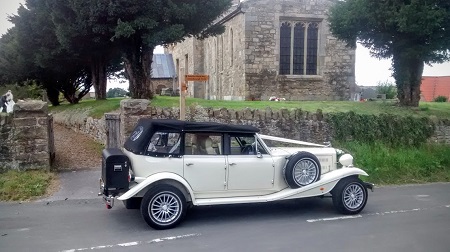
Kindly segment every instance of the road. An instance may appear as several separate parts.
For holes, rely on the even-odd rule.
[[[0,203],[0,252],[17,251],[171,251],[342,251],[450,251],[450,183],[439,183],[434,184],[377,188],[374,193],[369,193],[369,201],[364,211],[359,215],[349,217],[337,214],[332,207],[331,199],[315,198],[274,203],[225,206],[201,207],[192,209],[183,223],[175,229],[160,231],[153,230],[145,224],[138,210],[126,210],[119,200],[112,210],[107,210],[101,200],[84,188],[82,193],[86,195],[86,199],[72,193],[67,199],[57,195],[42,201],[27,203]]]

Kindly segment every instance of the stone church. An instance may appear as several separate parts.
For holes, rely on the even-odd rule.
[[[206,74],[210,76],[208,82],[189,82],[187,96],[215,100],[267,100],[272,96],[281,97],[287,100],[349,100],[351,90],[355,85],[355,50],[351,48],[331,35],[327,21],[328,9],[336,0],[248,0],[240,2],[236,0],[230,10],[216,21],[225,24],[225,33],[202,40],[188,38],[183,42],[166,47],[166,53],[172,53],[175,64],[175,70],[178,74],[181,67],[186,69],[185,74]]]

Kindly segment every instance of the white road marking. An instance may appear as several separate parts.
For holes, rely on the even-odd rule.
[[[427,208],[419,208],[404,210],[396,210],[381,212],[371,213],[363,215],[344,216],[340,217],[323,218],[317,219],[313,219],[305,220],[310,223],[326,221],[332,221],[341,220],[352,219],[361,218],[364,216],[381,216],[393,214],[397,214],[415,212],[423,211],[428,210],[441,208],[445,207],[446,208],[450,208],[450,205],[440,205],[442,206],[438,206]]]
[[[18,232],[29,231],[30,231],[30,228],[24,228],[20,229],[17,229]]]
[[[198,234],[195,233],[191,234],[177,236],[160,238],[159,238],[148,241],[136,241],[111,245],[104,245],[86,248],[82,248],[65,250],[61,251],[62,252],[74,252],[79,251],[96,250],[108,248],[123,247],[127,247],[136,246],[144,244],[149,244],[158,243],[171,240],[181,239],[185,238],[192,237],[200,236],[202,234]]]
[[[361,215],[355,215],[351,216],[346,216],[336,217],[326,218],[314,219],[310,219],[306,221],[312,223],[314,222],[331,221],[340,220],[351,219],[360,218],[363,216]]]
[[[415,208],[417,209],[401,210],[396,210],[383,212],[379,212],[375,213],[367,214],[367,216],[381,215],[393,214],[404,213],[420,211],[427,210],[427,208]]]

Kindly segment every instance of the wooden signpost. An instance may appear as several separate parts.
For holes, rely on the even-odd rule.
[[[180,120],[185,120],[185,112],[186,108],[185,102],[186,98],[187,84],[188,81],[208,81],[209,77],[208,75],[194,74],[186,74],[185,76],[185,70],[184,68],[180,68],[179,78],[180,98]]]
[[[196,75],[188,74],[186,75],[185,76],[185,81],[208,81],[209,77],[208,75]]]

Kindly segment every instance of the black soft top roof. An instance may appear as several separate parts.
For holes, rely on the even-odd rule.
[[[254,133],[259,132],[258,128],[248,125],[235,125],[212,122],[192,122],[169,119],[154,119],[140,118],[133,132],[125,142],[124,147],[127,150],[137,154],[141,154],[145,152],[145,148],[154,132],[158,131],[167,132],[207,132],[211,133],[215,132],[232,133]]]

